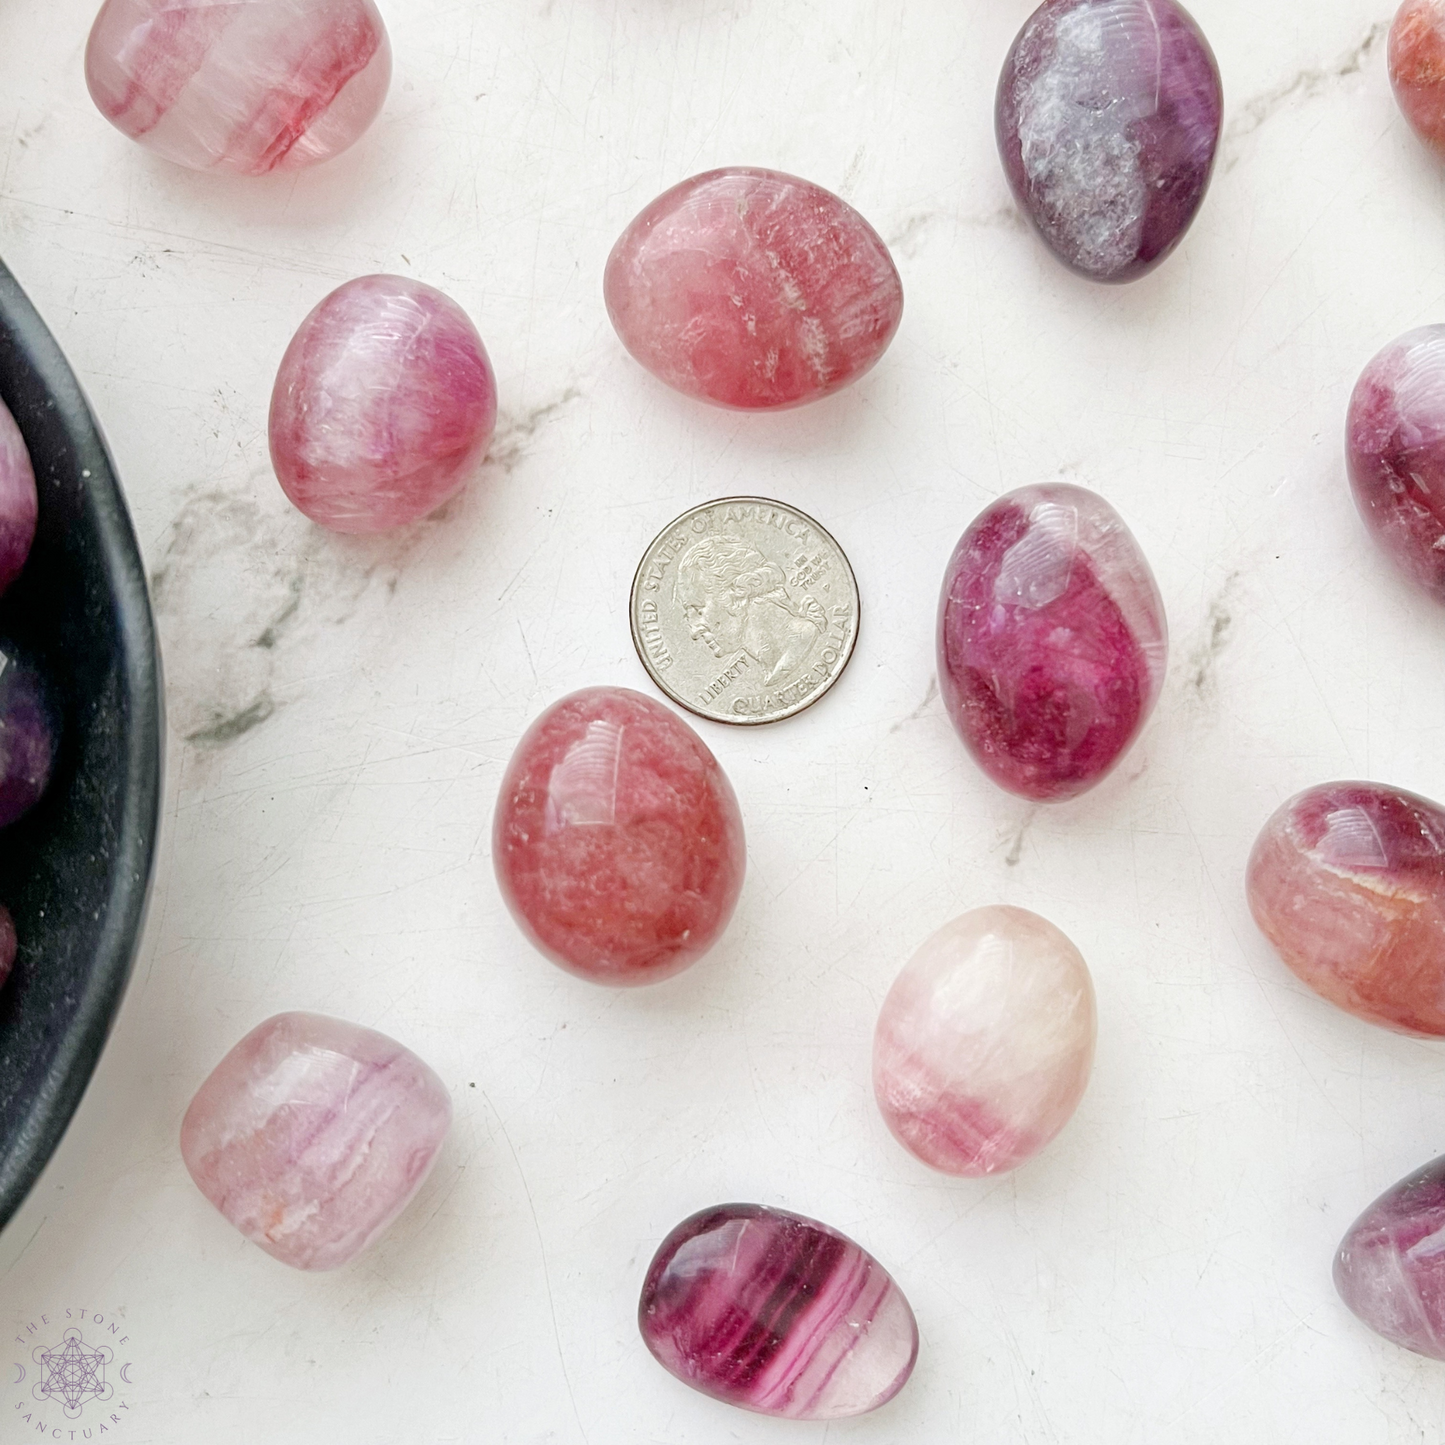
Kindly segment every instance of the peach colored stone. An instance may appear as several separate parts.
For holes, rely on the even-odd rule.
[[[1398,104],[1413,130],[1435,152],[1445,157],[1445,0],[1406,0],[1397,13],[1389,34],[1388,65],[1390,79]]]
[[[924,943],[896,979],[882,1007],[875,1034],[873,1069],[875,1095],[886,1123],[900,1143],[930,1167],[952,1175],[983,1176],[1014,1169],[1050,1142],[1071,1118],[1089,1079],[1095,1047],[1096,1017],[1093,983],[1081,954],[1059,929],[1034,913],[1012,906],[981,907],[951,922]]]
[[[181,1154],[197,1187],[242,1234],[283,1263],[305,1270],[329,1270],[344,1264],[370,1246],[413,1198],[434,1163],[451,1119],[451,1098],[438,1076],[415,1054],[382,1034],[338,1019],[309,1013],[284,1013],[261,1023],[233,1048],[199,1088],[181,1127]]]
[[[1311,788],[1289,800],[1264,824],[1249,859],[1246,882],[1249,903],[1258,926],[1290,969],[1320,995],[1362,1019],[1410,1034],[1445,1038],[1445,809],[1406,791],[1366,782],[1334,782]]]

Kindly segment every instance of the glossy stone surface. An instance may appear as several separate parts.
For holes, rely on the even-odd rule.
[[[1437,154],[1445,157],[1445,0],[1405,0],[1396,14],[1388,39],[1388,71],[1398,104],[1413,130]]]
[[[1021,208],[1056,256],[1082,275],[1102,282],[1127,282],[1142,276],[1169,256],[1191,224],[1207,190],[1221,130],[1223,99],[1217,63],[1198,25],[1175,0],[1046,0],[1025,23],[1005,61],[996,96],[996,134],[1006,174]]]
[[[185,166],[255,175],[323,162],[355,143],[381,109],[391,77],[391,51],[381,14],[369,0],[106,0],[93,26],[86,52],[86,80],[97,107],[119,130],[164,157]]]
[[[37,491],[31,460],[21,433],[10,411],[0,401],[0,593],[4,592],[22,571],[34,537],[38,513]]]
[[[18,953],[18,939],[13,917],[7,908],[0,904],[0,988],[4,985],[12,970]]]
[[[419,520],[456,494],[481,464],[496,424],[497,396],[493,371],[477,330],[455,301],[423,282],[377,274],[348,282],[325,298],[304,321],[283,357],[273,392],[269,426],[272,462],[286,495],[307,516],[334,531],[376,534]]]
[[[1345,781],[1315,786],[1289,800],[1268,820],[1255,843],[1247,868],[1247,894],[1256,923],[1287,965],[1311,988],[1356,1016],[1405,1033],[1445,1037],[1445,812],[1435,803],[1402,790],[1366,782]]]
[[[528,938],[553,962],[594,982],[621,985],[652,983],[686,968],[709,949],[725,929],[741,890],[747,860],[742,820],[732,787],[716,760],[692,728],[664,707],[627,688],[598,687],[574,693],[548,708],[522,737],[504,778],[493,822],[493,859],[503,897]]]
[[[903,302],[901,282],[886,245],[861,215],[833,194],[798,178],[767,170],[732,167],[695,176],[659,196],[625,230],[608,259],[603,285],[607,309],[621,340],[634,357],[660,380],[691,396],[726,407],[754,410],[790,407],[826,396],[862,376],[877,362],[899,327]]]
[[[0,639],[0,828],[16,822],[38,803],[49,783],[60,736],[60,722],[51,690],[43,677],[11,644]]]
[[[1398,1183],[1373,1203],[1349,1229],[1335,1258],[1334,1281],[1339,1294],[1357,1317],[1382,1336],[1418,1353],[1445,1361],[1445,1158],[1439,1158]]]
[[[1096,1008],[1091,978],[1080,952],[1063,933],[1045,919],[1020,908],[997,906],[978,909],[950,922],[924,943],[895,980],[880,1013],[874,1040],[873,1079],[878,1106],[895,1138],[927,1165],[950,1175],[985,1176],[1014,1169],[1050,1142],[1070,1119],[1088,1083],[1096,1040]]]
[[[939,685],[948,714],[976,761],[998,785],[1031,800],[1056,801],[1075,796],[1101,781],[1135,739],[1158,698],[1167,662],[1167,627],[1161,598],[1147,561],[1117,512],[1097,494],[1071,484],[1046,484],[1013,491],[987,507],[963,535],[946,569],[937,624]]]
[[[1367,365],[1353,392],[1348,410],[1346,444],[1347,467],[1355,504],[1371,534],[1400,572],[1439,601],[1445,602],[1445,325],[1431,325],[1409,332],[1388,345]]]
[[[911,1307],[888,1273],[866,1251],[829,1227],[782,1210],[733,1203],[700,1212],[672,1230],[649,1267],[639,1307],[639,1326],[649,1350],[672,1375],[706,1395],[760,1413],[800,1420],[830,1420],[866,1413],[890,1401],[909,1379],[918,1353],[918,1333]]]
[[[347,1263],[373,1243],[413,1197],[433,1165],[451,1119],[451,1100],[443,1083],[419,1057],[384,1035],[342,1020],[309,1013],[284,1013],[269,1019],[243,1037],[199,1088],[183,1120],[180,1143],[184,1163],[201,1192],[240,1232],[283,1263],[305,1270],[328,1270]]]

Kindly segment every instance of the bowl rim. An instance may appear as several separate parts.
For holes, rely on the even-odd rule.
[[[85,511],[94,528],[111,596],[120,648],[117,663],[129,703],[130,726],[123,744],[125,783],[112,877],[93,961],[69,1024],[8,1145],[0,1151],[0,1230],[13,1218],[56,1149],[80,1103],[114,1022],[139,950],[156,857],[164,767],[164,725],[161,662],[144,565],[114,465],[94,413],[53,335],[4,263],[0,261],[0,378],[21,378],[46,395],[49,413],[64,433],[83,481]]]

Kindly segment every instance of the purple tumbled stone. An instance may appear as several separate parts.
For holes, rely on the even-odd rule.
[[[6,406],[0,400],[0,593],[4,592],[19,575],[28,556],[35,532],[38,513],[37,490],[30,456],[19,428]]]
[[[1445,601],[1445,325],[1431,325],[1409,332],[1391,343],[1367,365],[1354,390],[1348,410],[1346,447],[1348,471],[1356,506],[1372,535],[1398,569],[1439,601]]]
[[[50,781],[58,739],[59,724],[48,687],[38,672],[17,655],[9,643],[0,642],[0,827],[8,826],[26,814],[39,800]]]
[[[794,1419],[829,1420],[867,1413],[891,1400],[909,1379],[918,1353],[918,1333],[912,1310],[887,1271],[850,1239],[814,1220],[757,1205],[731,1204],[705,1210],[684,1221],[666,1238],[649,1267],[639,1307],[639,1326],[649,1350],[670,1373],[700,1392],[750,1411]]]
[[[1340,1247],[1334,1264],[1334,1282],[1341,1297],[1354,1314],[1378,1334],[1417,1353],[1445,1361],[1445,1158],[1438,1158],[1396,1184],[1372,1204],[1349,1229]]]
[[[1017,200],[1048,245],[1064,263],[1089,278],[1106,282],[1130,282],[1156,266],[1173,250],[1193,220],[1209,182],[1221,129],[1223,98],[1217,63],[1199,27],[1175,0],[1046,0],[1025,23],[1004,64],[996,99],[996,132],[1004,167]]]
[[[3,987],[11,972],[18,952],[18,938],[13,918],[8,909],[0,904],[0,987]]]
[[[1167,662],[1167,628],[1162,601],[1146,558],[1117,512],[1104,499],[1079,486],[1060,483],[1021,488],[988,506],[965,532],[949,561],[941,594],[937,636],[940,691],[953,724],[979,765],[1001,787],[1035,801],[1056,801],[1073,797],[1101,781],[1135,739],[1159,695]]]

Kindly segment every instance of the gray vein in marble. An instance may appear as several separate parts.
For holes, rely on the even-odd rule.
[[[504,413],[499,419],[499,425],[487,458],[487,465],[498,467],[509,474],[524,458],[528,443],[545,423],[573,401],[580,399],[582,392],[575,386],[569,385],[563,392],[551,401],[530,410],[519,417],[513,417]]]
[[[1241,574],[1236,570],[1229,574],[1211,604],[1206,621],[1204,638],[1190,655],[1190,674],[1188,686],[1192,694],[1202,702],[1214,691],[1217,660],[1228,643],[1234,622],[1229,606],[1229,598]]]
[[[922,211],[906,217],[897,225],[885,240],[889,250],[905,258],[916,256],[923,246],[930,232],[942,221],[951,221],[961,227],[973,229],[990,229],[1001,228],[1022,232],[1028,229],[1027,222],[1015,206],[1006,204],[986,213],[957,213],[941,210]]]
[[[273,716],[276,710],[276,704],[268,692],[264,692],[246,708],[228,717],[219,717],[209,725],[186,734],[187,741],[207,746],[220,746],[233,741],[263,724]]]
[[[896,734],[906,726],[916,721],[920,720],[939,696],[939,689],[936,675],[930,679],[928,688],[923,700],[910,714],[893,725],[890,729],[890,734]]]
[[[1025,812],[1015,832],[1010,849],[1004,860],[1006,867],[1016,867],[1020,863],[1025,842],[1029,829],[1037,817],[1039,810],[1038,806],[1032,806]]]
[[[1232,170],[1242,157],[1245,141],[1293,99],[1310,100],[1326,93],[1340,81],[1362,72],[1366,63],[1388,34],[1389,21],[1379,21],[1371,27],[1361,42],[1330,66],[1302,69],[1286,82],[1245,102],[1226,130],[1223,149],[1225,171]]]

